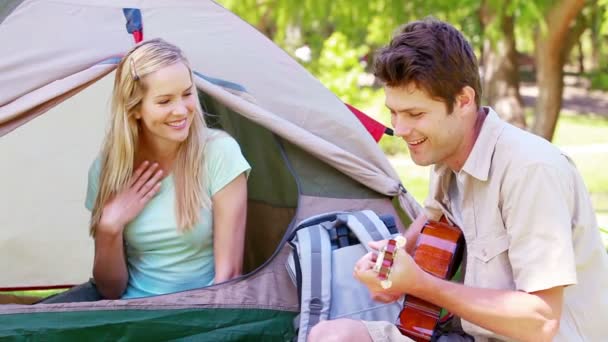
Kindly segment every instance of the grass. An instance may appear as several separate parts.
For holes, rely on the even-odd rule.
[[[581,145],[608,144],[608,119],[597,116],[585,115],[575,115],[567,112],[563,112],[557,123],[555,136],[552,142],[559,146],[576,146]]]
[[[0,295],[4,294],[8,294],[18,296],[30,296],[43,298],[65,291],[65,289],[56,289],[52,290],[42,290],[22,291],[18,291],[6,292],[0,291]]]
[[[19,291],[0,291],[0,297],[7,295],[9,296],[9,303],[19,303],[23,304],[30,303],[35,303],[42,299],[61,292],[65,291],[65,289],[55,289],[51,290],[41,290]],[[18,298],[11,298],[10,296],[20,297]]]

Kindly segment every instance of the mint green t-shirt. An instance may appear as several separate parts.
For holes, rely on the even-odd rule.
[[[159,192],[148,203],[139,215],[124,228],[124,238],[129,279],[127,288],[122,298],[134,298],[165,294],[207,286],[212,284],[215,274],[213,244],[213,217],[210,210],[201,208],[200,221],[193,229],[183,233],[178,232],[175,211],[175,192],[173,174],[162,180]],[[208,193],[210,197],[227,185],[244,171],[247,175],[251,167],[243,156],[237,143],[232,137],[222,134],[213,138],[207,143],[204,160],[208,187]],[[85,205],[91,211],[97,195],[100,170],[100,161],[98,157],[89,170],[88,187]]]

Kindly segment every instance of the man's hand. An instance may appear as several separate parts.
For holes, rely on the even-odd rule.
[[[369,246],[375,251],[366,254],[356,263],[354,271],[354,277],[359,281],[368,287],[373,299],[382,302],[391,302],[400,298],[403,294],[410,293],[415,287],[418,279],[423,271],[418,267],[411,256],[402,248],[397,248],[394,255],[394,259],[391,272],[389,278],[392,282],[392,286],[387,289],[382,288],[381,281],[378,277],[378,273],[373,270],[378,251],[387,244],[387,240],[369,242]]]

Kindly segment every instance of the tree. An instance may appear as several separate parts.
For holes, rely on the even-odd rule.
[[[367,57],[371,57],[376,48],[387,43],[394,31],[399,25],[431,14],[439,19],[446,20],[461,30],[469,39],[474,47],[481,49],[481,64],[483,72],[484,101],[497,109],[503,118],[521,127],[527,127],[519,91],[518,48],[525,47],[522,51],[534,51],[536,80],[539,88],[532,131],[548,139],[552,138],[562,103],[564,65],[581,34],[592,21],[579,16],[586,2],[599,4],[599,8],[605,10],[608,5],[608,0],[416,0],[408,1],[392,0],[218,0],[267,35],[288,52],[293,54],[298,45],[307,44],[310,48],[313,61],[304,65],[320,79],[329,79],[318,74],[336,69],[331,65],[331,61],[318,62],[323,53],[323,49],[331,48],[327,42],[330,37],[339,37],[345,51],[338,53],[349,56],[358,51],[371,51]],[[607,13],[595,17],[596,37],[603,37],[608,29]],[[336,74],[329,78],[335,80]]]
[[[566,60],[584,28],[583,19],[576,20],[585,5],[585,0],[560,0],[552,3],[548,8],[544,17],[545,28],[537,31],[535,56],[537,69],[536,78],[539,91],[535,109],[535,118],[532,132],[549,140],[552,139],[562,104],[564,67]]]
[[[488,0],[482,0],[479,13],[480,22],[484,32],[482,57],[481,62],[483,73],[482,84],[484,101],[495,109],[502,118],[518,127],[525,128],[526,126],[522,100],[519,91],[519,82],[518,53],[516,49],[516,41],[514,31],[514,16],[510,6],[512,1],[499,2]]]

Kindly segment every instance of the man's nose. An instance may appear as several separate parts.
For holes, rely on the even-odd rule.
[[[405,137],[410,135],[412,131],[412,127],[410,123],[406,120],[402,118],[397,117],[394,122],[394,135],[397,136],[401,137]]]

